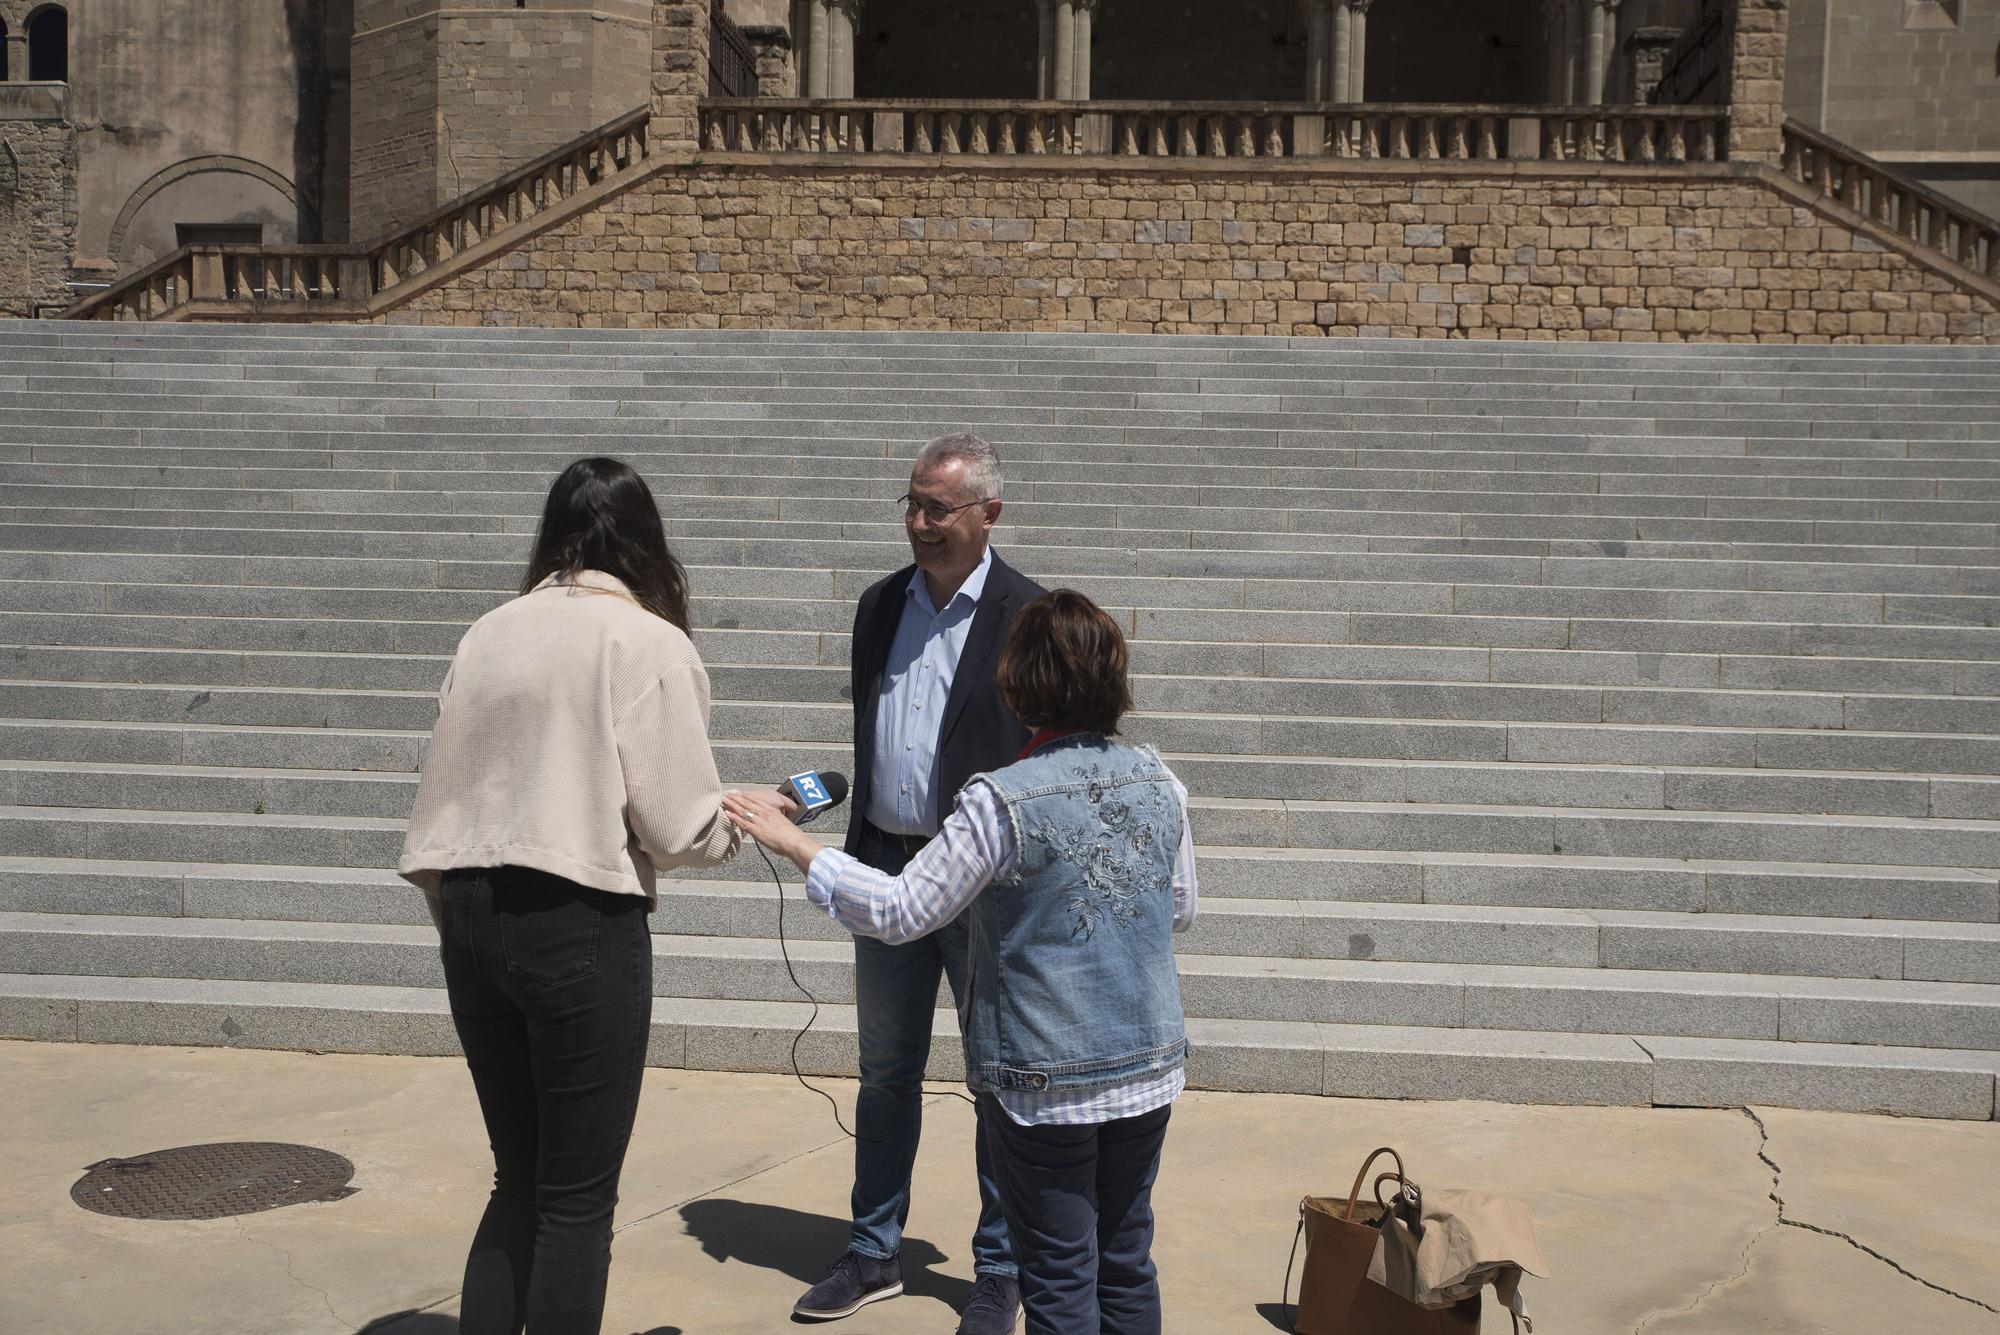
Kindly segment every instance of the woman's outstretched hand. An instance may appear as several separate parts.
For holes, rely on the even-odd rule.
[[[812,859],[824,846],[791,822],[789,809],[796,805],[788,803],[774,791],[743,792],[732,791],[724,794],[723,809],[734,827],[755,839],[766,849],[789,859],[803,871],[809,870]]]

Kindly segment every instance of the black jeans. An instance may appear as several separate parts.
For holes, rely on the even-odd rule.
[[[1029,1335],[1161,1335],[1160,1287],[1150,1253],[1155,1228],[1150,1193],[1157,1176],[1171,1105],[1143,1114],[1090,1125],[1020,1126],[989,1092],[979,1096],[981,1129],[991,1148],[991,1160],[1009,1229]]]
[[[646,899],[591,890],[547,873],[512,866],[447,873],[443,885],[443,962],[452,1013],[478,1095],[495,1162],[494,1188],[467,1257],[460,1324],[463,1335],[590,1335],[601,1327],[618,1182],[637,1109],[652,1009],[652,958]]]

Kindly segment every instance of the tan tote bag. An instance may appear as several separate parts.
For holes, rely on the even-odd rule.
[[[1399,1179],[1404,1165],[1396,1151],[1384,1146],[1367,1156],[1346,1198],[1305,1197],[1300,1203],[1300,1220],[1293,1244],[1294,1261],[1302,1237],[1306,1248],[1294,1325],[1295,1335],[1477,1335],[1480,1323],[1480,1298],[1476,1296],[1441,1310],[1427,1310],[1366,1278],[1382,1235],[1383,1205],[1359,1197],[1371,1166],[1384,1154],[1394,1159]],[[1285,1296],[1289,1303],[1291,1263],[1287,1265]]]

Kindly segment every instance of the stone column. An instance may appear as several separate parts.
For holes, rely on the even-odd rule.
[[[1787,38],[1787,0],[1729,0],[1733,11],[1733,45],[1729,95],[1730,115],[1728,155],[1731,160],[1778,164],[1783,156],[1784,84]]]
[[[1094,16],[1099,0],[1073,0],[1075,32],[1073,40],[1071,84],[1071,95],[1075,100],[1087,101],[1091,95]]]
[[[1616,0],[1585,0],[1584,57],[1584,84],[1582,100],[1588,105],[1596,106],[1604,104],[1610,47],[1609,26]]]
[[[854,64],[860,0],[829,0],[827,7],[829,73],[828,78],[829,96],[838,99],[854,98]]]
[[[827,0],[805,0],[807,27],[807,57],[805,67],[805,96],[814,99],[824,99],[831,96],[829,52],[830,42],[830,22]]]
[[[1352,52],[1353,12],[1348,0],[1335,0],[1331,20],[1330,95],[1334,103],[1345,103],[1355,100],[1352,95]]]
[[[1054,0],[1036,0],[1038,32],[1036,99],[1048,100],[1054,97],[1055,32]]]
[[[1307,0],[1307,25],[1306,100],[1315,102],[1327,100],[1331,92],[1331,0]]]
[[[1365,101],[1366,28],[1367,14],[1372,0],[1350,0],[1352,15],[1350,23],[1350,60],[1348,80],[1348,98],[1355,102]]]
[[[1564,78],[1562,102],[1566,105],[1575,105],[1583,100],[1586,84],[1585,56],[1586,26],[1581,7],[1585,0],[1565,0],[1564,31]]]
[[[699,149],[699,100],[707,94],[711,0],[653,0],[653,43],[651,67],[652,118],[648,133],[649,146],[655,150],[691,152]]]
[[[810,71],[813,54],[810,37],[812,23],[811,14],[817,0],[790,0],[790,33],[791,37],[794,96],[804,97],[809,95]]]
[[[5,39],[7,76],[10,81],[25,81],[28,76],[28,46],[25,32],[9,31]]]
[[[1055,0],[1054,9],[1055,30],[1053,39],[1054,69],[1051,93],[1056,100],[1070,100],[1073,96],[1073,82],[1075,25],[1075,0]]]

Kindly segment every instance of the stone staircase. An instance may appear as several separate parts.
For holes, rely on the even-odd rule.
[[[465,623],[510,596],[547,482],[579,453],[616,453],[648,475],[692,576],[724,778],[747,786],[849,762],[845,664],[853,597],[908,556],[892,502],[923,439],[970,427],[1000,443],[1010,478],[1000,546],[1021,569],[1114,607],[1134,637],[1138,737],[1158,743],[1194,794],[1204,914],[1180,945],[1199,1086],[1348,1095],[1643,1104],[1760,1103],[1991,1119],[2000,1035],[2000,353],[1972,348],[1743,348],[993,335],[582,332],[0,324],[0,1033],[10,1037],[427,1053],[453,1051],[431,930],[392,866],[439,680]],[[806,1012],[778,955],[776,895],[750,856],[661,895],[655,1063],[781,1071]],[[830,1004],[799,1052],[808,1071],[852,1071],[849,949],[793,892],[785,923],[802,979]],[[936,1075],[957,1060],[945,1010]]]

